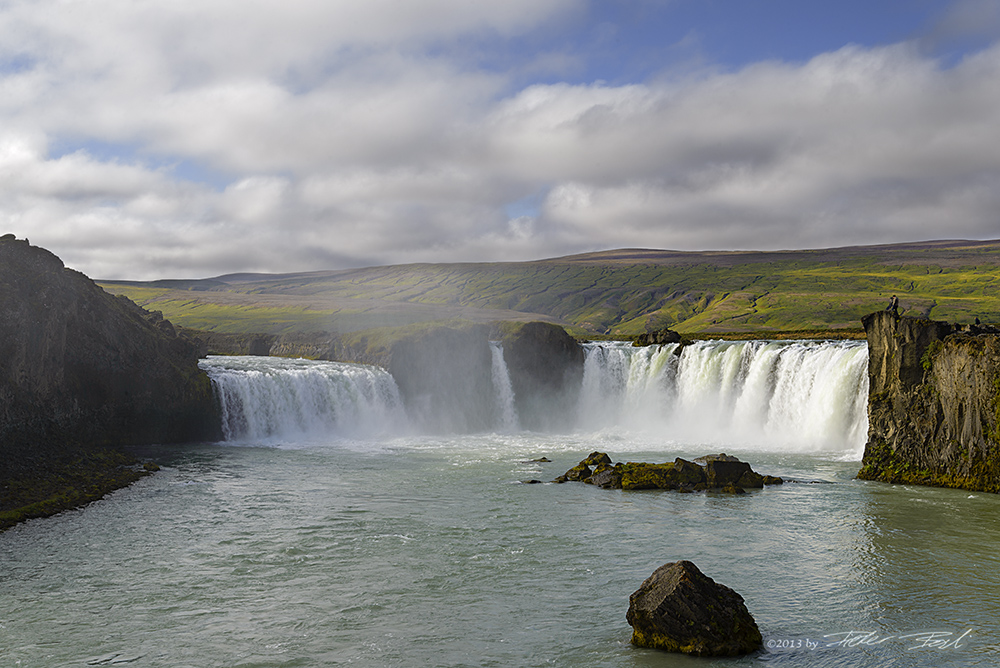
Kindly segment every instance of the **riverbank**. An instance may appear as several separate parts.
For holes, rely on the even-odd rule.
[[[35,518],[46,517],[90,503],[116,490],[127,486],[159,469],[155,464],[141,462],[133,456],[123,451],[108,449],[96,449],[67,454],[55,459],[39,463],[29,472],[0,482],[0,532],[18,523]]]

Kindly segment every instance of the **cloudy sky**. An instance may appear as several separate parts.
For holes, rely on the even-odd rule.
[[[525,260],[607,248],[736,249],[805,248],[946,238],[1000,238],[1000,2],[993,0],[508,0],[4,0],[0,2],[0,229],[57,252],[68,265],[100,278],[206,277],[234,271],[287,272],[405,262]]]

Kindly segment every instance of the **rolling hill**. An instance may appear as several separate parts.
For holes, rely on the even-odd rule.
[[[623,249],[527,262],[495,263],[412,264],[290,274],[236,274],[201,280],[167,280],[148,282],[100,281],[107,291],[123,295],[185,327],[231,333],[355,332],[369,329],[435,321],[545,320],[562,324],[578,335],[629,336],[666,326],[687,333],[751,332],[760,334],[791,330],[858,329],[863,314],[885,307],[891,294],[898,294],[903,313],[953,321],[1000,321],[1000,241],[946,241],[777,252],[745,251],[689,252],[643,249]]]

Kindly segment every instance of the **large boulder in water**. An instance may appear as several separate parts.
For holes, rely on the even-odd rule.
[[[762,636],[742,597],[731,589],[717,583],[702,573],[691,561],[677,561],[660,566],[630,597],[630,603],[626,618],[633,629],[632,643],[638,646],[700,656],[738,656],[747,654],[761,648]]]
[[[696,462],[704,466],[707,485],[712,488],[722,488],[732,485],[743,487],[761,488],[764,484],[764,478],[752,470],[750,464],[739,460],[738,458],[721,453],[716,455],[707,455],[697,458]]]
[[[703,468],[697,464],[677,457],[674,462],[661,464],[639,463],[627,463],[622,466],[622,476],[621,480],[622,488],[626,490],[661,489],[671,490],[685,488],[694,488],[707,482]]]

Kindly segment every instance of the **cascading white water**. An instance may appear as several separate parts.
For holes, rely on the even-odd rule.
[[[211,378],[221,407],[224,435],[228,441],[267,442],[278,440],[341,437],[365,437],[396,433],[405,425],[405,415],[399,393],[392,376],[379,367],[341,363],[269,357],[235,357],[213,356],[200,362]]]
[[[502,432],[510,432],[517,431],[519,427],[514,397],[514,393],[507,365],[503,356],[503,350],[499,342],[491,342],[492,365],[491,371],[498,423],[498,430]]]
[[[678,356],[676,344],[635,348],[625,343],[587,344],[579,413],[581,428],[590,429],[617,426],[633,430],[655,430],[671,440],[799,451],[836,451],[859,458],[867,434],[867,346],[862,342],[703,341],[684,347]]]
[[[680,348],[675,344],[637,348],[623,342],[585,344],[584,371],[575,420],[577,430],[595,432],[609,429],[650,433],[667,442],[804,452],[835,452],[846,458],[860,458],[867,433],[867,346],[862,342],[702,341]],[[392,375],[377,367],[329,362],[253,357],[211,357],[201,363],[214,382],[223,413],[226,439],[251,442],[312,438],[385,436],[412,430]],[[514,391],[500,344],[491,342],[491,397],[484,412],[492,417],[489,429],[508,434],[519,430]]]

